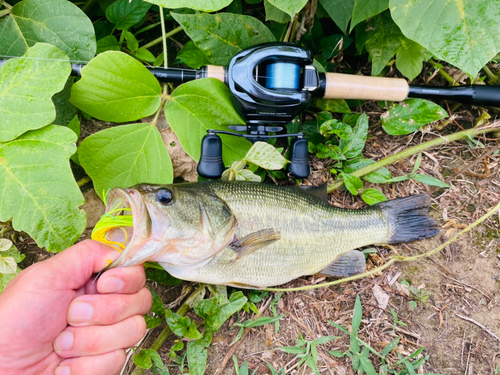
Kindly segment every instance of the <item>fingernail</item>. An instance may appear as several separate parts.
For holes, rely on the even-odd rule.
[[[68,331],[64,331],[57,337],[54,343],[54,347],[59,351],[66,351],[71,349],[73,345],[73,342],[74,338],[73,333]]]
[[[70,307],[68,314],[68,321],[71,323],[81,323],[89,321],[92,317],[94,313],[94,310],[92,305],[88,303],[82,302],[74,302]]]
[[[60,366],[62,367],[57,367],[55,370],[55,375],[70,375],[70,368],[67,366]]]
[[[103,283],[101,287],[101,292],[104,293],[115,293],[121,291],[123,288],[124,284],[122,280],[116,277],[112,276],[109,277],[103,281]]]

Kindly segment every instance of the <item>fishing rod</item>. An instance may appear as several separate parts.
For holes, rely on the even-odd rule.
[[[291,43],[274,42],[257,45],[241,51],[234,56],[227,68],[209,65],[196,70],[175,68],[146,67],[159,81],[179,84],[198,79],[210,77],[218,79],[227,85],[232,93],[235,107],[245,120],[246,125],[228,126],[232,130],[246,133],[245,137],[253,142],[266,141],[271,137],[269,133],[278,133],[310,104],[312,97],[328,99],[349,99],[395,101],[402,101],[409,98],[418,98],[434,100],[453,100],[458,102],[480,106],[500,106],[500,88],[494,86],[474,85],[451,87],[440,87],[411,85],[404,79],[366,76],[336,73],[320,73],[313,65],[313,57],[311,51]],[[221,131],[209,130],[202,141],[201,157],[198,166],[198,173],[204,178],[217,178],[221,176],[224,166],[222,159],[222,143],[218,135]],[[302,133],[283,135],[294,137],[291,144],[288,171],[292,177],[307,178],[309,174],[309,165],[307,161],[307,142]],[[81,71],[85,64],[72,63],[72,75],[81,76]],[[241,137],[242,133],[222,132]],[[1,65],[6,60],[0,60]]]

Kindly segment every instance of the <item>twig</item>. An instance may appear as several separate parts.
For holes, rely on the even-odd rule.
[[[500,144],[499,146],[495,147],[490,150],[485,152],[471,164],[467,165],[454,174],[445,181],[445,183],[449,184],[449,182],[455,178],[479,163],[480,162],[485,158],[489,156],[495,152],[495,151],[500,150]]]
[[[451,134],[452,135],[438,137],[432,140],[409,148],[396,154],[380,160],[372,164],[362,168],[352,173],[353,176],[360,177],[364,176],[386,166],[429,149],[439,146],[443,144],[459,140],[469,136],[473,136],[489,132],[500,128],[500,122],[496,122],[489,126],[482,128],[475,128]],[[330,193],[344,185],[344,181],[341,180],[332,184],[328,185],[327,192]]]
[[[491,297],[486,294],[486,293],[482,291],[478,288],[471,285],[458,280],[451,277],[443,273],[438,270],[435,270],[439,273],[449,279],[463,285],[468,287],[474,289],[480,293],[484,296],[489,300],[491,300]]]
[[[163,41],[163,34],[162,36],[148,43],[141,47],[142,48],[148,49]],[[178,27],[169,32],[165,34],[165,39],[166,39],[170,37],[183,30],[182,26],[178,26]]]
[[[500,338],[494,333],[486,327],[471,318],[465,317],[456,313],[455,314],[455,315],[462,319],[470,322],[478,326],[484,330],[498,341],[500,341]]]

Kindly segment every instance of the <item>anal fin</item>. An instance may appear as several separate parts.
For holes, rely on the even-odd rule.
[[[238,254],[235,260],[239,259],[261,248],[271,244],[281,239],[281,234],[273,228],[268,228],[255,232],[251,233],[244,237],[234,242],[229,245],[230,248],[238,253]]]
[[[330,264],[318,273],[318,274],[326,276],[341,277],[349,277],[363,272],[366,270],[366,266],[365,255],[361,251],[357,250],[352,250],[347,253],[343,254],[338,257]]]

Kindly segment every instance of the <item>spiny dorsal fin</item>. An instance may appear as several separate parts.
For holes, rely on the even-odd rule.
[[[295,188],[299,188],[303,191],[308,194],[316,197],[322,200],[327,203],[328,203],[327,190],[327,183],[323,183],[323,184],[318,186],[306,185],[300,185]]]
[[[330,264],[318,273],[325,276],[344,277],[349,277],[363,272],[366,270],[366,266],[365,255],[361,251],[357,250],[353,250],[349,252],[341,255]]]
[[[244,237],[234,242],[229,245],[230,248],[238,253],[238,254],[235,260],[239,259],[261,248],[281,239],[281,234],[273,228],[268,228],[255,232],[251,233]]]

